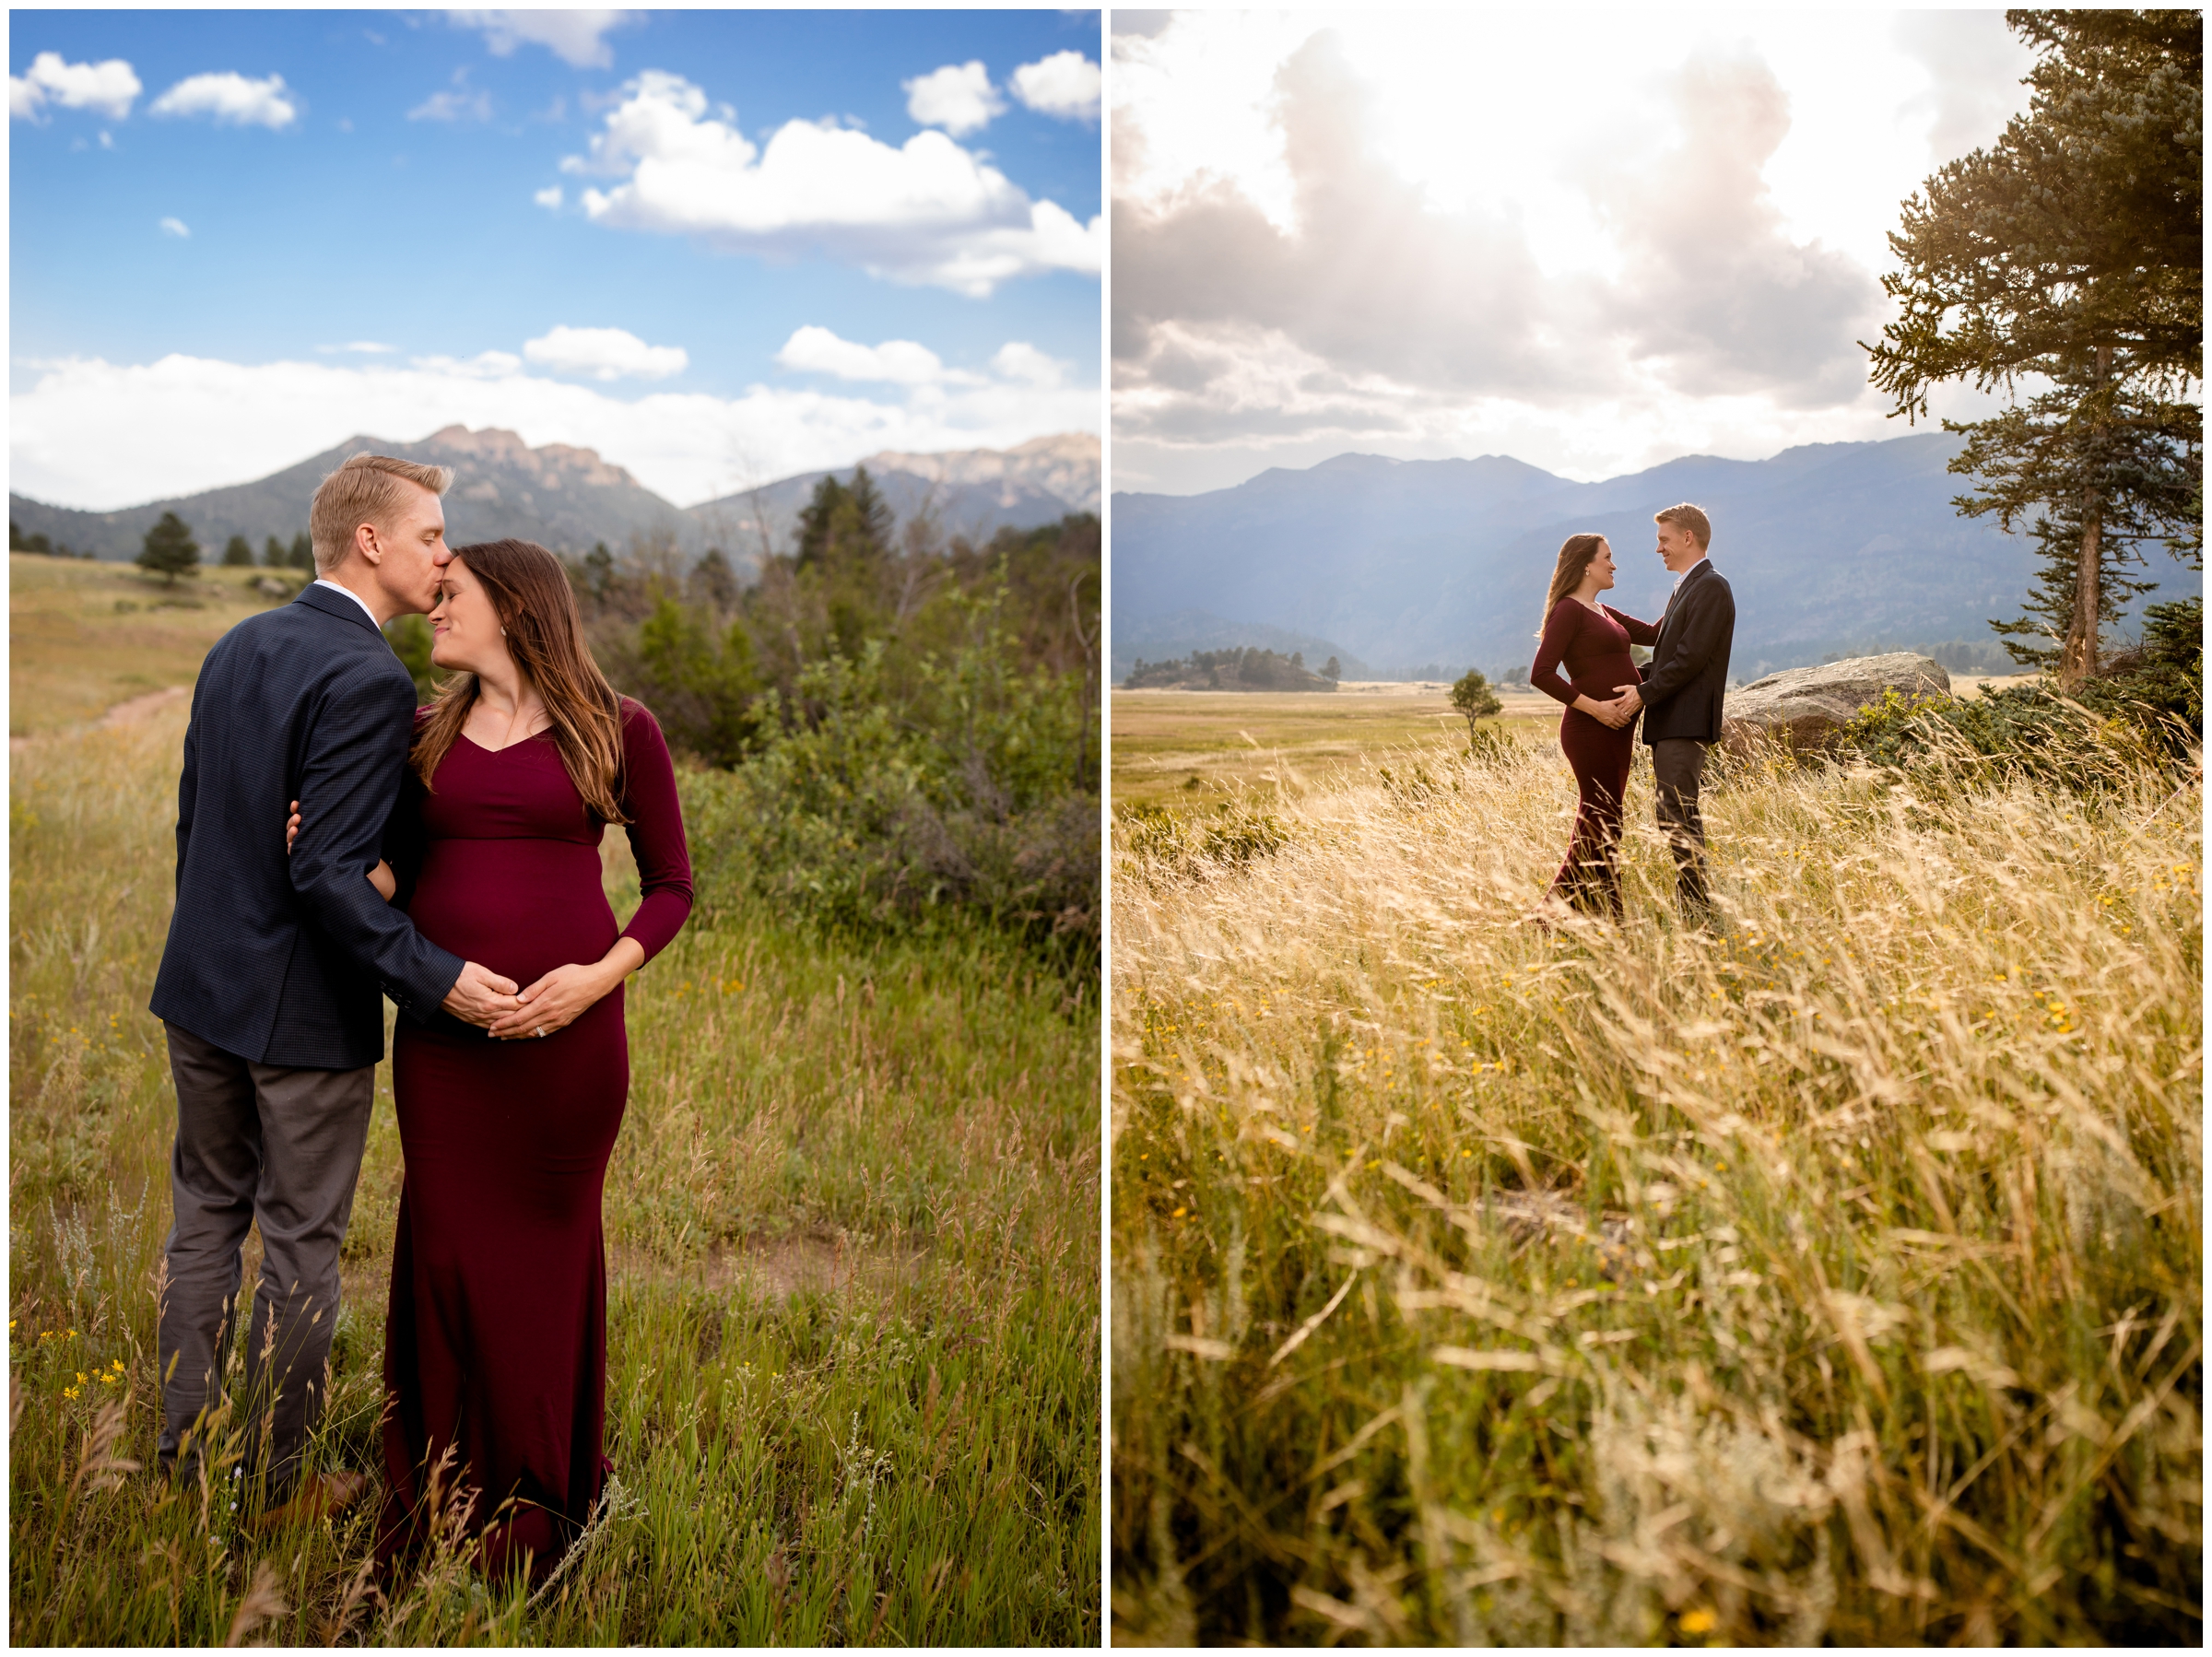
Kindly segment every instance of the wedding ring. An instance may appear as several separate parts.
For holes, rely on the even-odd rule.
[[[542,1025],[536,1028],[535,1033],[538,1037],[542,1038],[547,1033]]]

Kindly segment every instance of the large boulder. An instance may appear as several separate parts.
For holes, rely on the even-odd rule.
[[[1823,747],[1835,732],[1869,703],[1877,703],[1892,688],[1908,697],[1951,693],[1947,673],[1933,659],[1907,652],[1838,661],[1777,673],[1725,695],[1723,740],[1732,752],[1745,752],[1765,741],[1804,749]]]

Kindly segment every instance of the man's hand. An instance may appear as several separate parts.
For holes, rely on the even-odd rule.
[[[488,1028],[501,1016],[514,1011],[519,1005],[516,982],[469,961],[441,1004],[445,1010],[468,1023]]]
[[[1621,709],[1625,717],[1633,717],[1643,706],[1639,684],[1615,687],[1622,693],[1616,700],[1614,705]]]

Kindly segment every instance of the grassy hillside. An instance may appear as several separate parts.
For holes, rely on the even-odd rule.
[[[244,616],[288,600],[304,578],[295,572],[215,568],[171,585],[147,578],[131,567],[14,553],[10,566],[9,650],[10,734],[21,737],[93,720],[119,702],[193,684],[200,661],[215,640]],[[264,580],[281,592],[256,590]]]
[[[477,1581],[456,1554],[443,1555],[391,1602],[363,1594],[372,1518],[258,1537],[201,1489],[168,1490],[149,1474],[158,1406],[151,1283],[170,1214],[165,1166],[174,1114],[159,1027],[144,1008],[167,925],[175,775],[185,711],[178,702],[128,724],[38,736],[18,746],[11,772],[10,1351],[17,1423],[11,1441],[10,1632],[21,1643],[370,1640],[378,1643],[1095,1643],[1100,1622],[1097,1027],[1028,954],[982,934],[853,946],[733,905],[712,929],[695,924],[630,985],[632,1093],[607,1182],[610,1505],[552,1588],[535,1601]],[[384,1291],[402,1165],[387,1094],[377,1106],[348,1241],[323,1463],[376,1467]],[[95,710],[106,664],[57,648],[44,673],[16,669],[54,708]],[[612,836],[606,878],[618,913],[636,901],[635,877]],[[214,622],[213,610],[162,617],[165,628]]]
[[[1116,1642],[2195,1643],[2202,1634],[2202,776],[2115,765],[2104,793],[1846,769],[1725,768],[1707,791],[1724,931],[1678,927],[1644,768],[1630,785],[1627,924],[1524,924],[1561,855],[1573,785],[1554,747],[1505,743],[1481,762],[1400,753],[1271,801],[1268,833],[1201,840],[1141,816],[1117,829],[1113,918],[1113,1610]]]

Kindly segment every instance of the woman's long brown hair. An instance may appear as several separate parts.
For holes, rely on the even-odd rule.
[[[1560,599],[1577,589],[1599,546],[1606,545],[1606,536],[1586,533],[1569,536],[1560,548],[1544,607],[1543,623],[1547,626],[1549,617]],[[1537,636],[1542,637],[1541,625]]]
[[[544,700],[563,765],[590,813],[611,825],[628,821],[620,807],[622,756],[620,700],[590,653],[570,582],[557,558],[541,546],[516,538],[456,546],[453,558],[465,564],[489,594],[513,660]],[[457,673],[441,687],[413,743],[409,763],[428,791],[438,767],[459,736],[480,691],[475,673]]]

